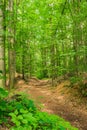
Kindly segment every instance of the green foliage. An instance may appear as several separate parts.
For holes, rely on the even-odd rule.
[[[8,96],[8,91],[4,90],[6,89],[0,88],[0,99],[2,99]]]
[[[72,71],[74,72],[83,71],[87,71],[87,20],[86,15],[87,17],[87,11],[85,11],[87,7],[87,2],[83,0],[83,1],[76,2],[78,1],[52,0],[40,0],[42,1],[34,0],[21,0],[21,3],[19,0],[18,2],[14,1],[14,6],[12,12],[10,12],[10,10],[8,6],[8,2],[6,2],[6,27],[8,28],[6,31],[6,38],[14,42],[15,41],[16,43],[14,48],[12,49],[16,51],[16,67],[17,71],[23,74],[24,78],[29,77],[29,78],[33,75],[34,75],[41,79],[42,78],[46,78],[47,76],[51,78],[57,78],[58,75],[62,75]],[[1,100],[1,114],[2,112],[2,107],[4,111],[3,111],[5,114],[5,108],[7,108],[7,112],[11,114],[12,119],[16,113],[20,118],[23,118],[19,116],[25,114],[20,112],[20,110],[35,114],[37,110],[32,101],[32,100],[27,101],[27,98],[26,100],[20,97],[20,98],[15,99],[8,102]],[[77,77],[72,77],[70,78],[71,84],[77,83],[80,79]],[[86,90],[87,86],[82,84],[80,88],[81,88],[81,90],[82,94],[86,95]],[[10,47],[8,42],[6,40],[6,60],[9,59],[7,53],[8,48]],[[22,123],[20,122],[19,124],[19,119],[13,119],[13,123],[17,126]],[[1,94],[1,99],[7,95],[7,94],[2,91]],[[9,29],[13,29],[14,28],[13,34],[9,34]],[[2,71],[0,71],[0,77],[2,80]],[[8,69],[6,70],[10,70],[10,68],[5,67]],[[44,68],[46,68],[46,71],[44,71]],[[17,110],[17,113],[14,111]],[[15,40],[11,40],[12,38]],[[7,65],[8,61],[6,61]],[[20,128],[21,130],[21,126],[19,126]],[[31,128],[28,129],[32,129],[32,126]],[[3,23],[0,24],[3,25]],[[14,121],[17,120],[17,122]]]
[[[71,124],[65,121],[61,118],[57,116],[53,115],[49,115],[49,114],[44,112],[40,112],[35,106],[33,101],[26,98],[22,98],[22,96],[19,96],[14,102],[13,104],[12,102],[12,106],[13,106],[17,109],[15,109],[11,112],[9,114],[10,118],[11,116],[11,121],[14,125],[15,126],[10,129],[13,130],[21,130],[19,129],[27,130],[25,129],[29,130],[27,129],[32,130],[37,130],[35,129],[42,130],[59,130],[57,129],[62,130],[66,130],[67,127],[70,130],[76,130],[76,128],[74,128],[70,125]],[[18,103],[19,101],[20,103],[19,105]],[[21,108],[20,106],[21,103]],[[17,103],[17,106],[16,104]]]
[[[78,90],[81,94],[83,97],[87,97],[87,81],[85,80],[83,80],[85,79],[81,76],[76,77],[78,76],[74,77],[76,76],[70,78],[70,83],[71,81],[70,87],[74,87],[75,83],[76,84],[79,86]]]
[[[33,101],[32,100],[28,100],[26,96],[24,98],[24,95],[17,95],[13,96],[13,101],[12,99],[9,103],[8,101],[8,107],[9,105],[8,110],[10,109],[10,111],[15,111],[15,109],[19,111],[20,109],[24,109],[22,110],[27,109],[30,111],[35,112],[36,110],[36,108]]]
[[[14,18],[11,18],[11,14],[9,9],[8,11],[8,5],[6,2],[6,25],[7,27],[9,23],[13,23],[12,28],[15,24],[15,31],[12,31],[17,35],[12,34],[15,39],[16,43],[14,48],[13,48],[16,52],[16,71],[24,75],[24,79],[34,76],[38,77],[39,79],[46,78],[51,78],[55,77],[56,78],[60,75],[67,74],[67,72],[87,71],[87,48],[86,44],[87,38],[87,20],[86,18],[87,14],[86,10],[87,2],[85,1],[81,1],[77,3],[76,1],[69,1],[65,2],[65,0],[53,0],[55,1],[49,0],[43,0],[39,2],[38,0],[21,0],[21,2],[15,2],[13,9]],[[9,44],[6,40],[6,52],[9,48]],[[9,60],[7,53],[6,54],[6,66],[8,63],[8,58]],[[8,29],[6,33],[7,37],[10,35]],[[70,82],[77,82],[73,79],[70,80],[74,80]],[[7,65],[7,70],[9,70]],[[11,26],[10,24],[8,28]],[[2,74],[1,70],[0,74]]]
[[[52,130],[50,129],[55,130],[67,130],[65,129],[74,130],[78,130],[78,129],[71,126],[69,122],[67,122],[61,118],[57,116],[48,114],[48,113],[38,111],[37,110],[35,114],[30,113],[27,111],[24,112],[26,113],[22,112],[20,116],[16,110],[13,115],[13,113],[10,113],[11,118],[12,116],[12,122],[17,126],[12,127],[11,130],[16,130],[21,129],[25,130],[27,127],[27,130],[38,130],[36,129],[41,130]]]
[[[74,130],[78,130],[78,129],[71,126],[69,122],[67,122],[63,119],[55,115],[47,114],[49,113],[39,111],[36,107],[34,102],[26,97],[24,97],[24,95],[17,94],[13,96],[9,99],[8,100],[4,99],[0,100],[0,124],[4,124],[3,123],[7,126],[9,126],[9,129],[12,130],[52,130],[50,129],[55,130],[67,130],[65,129]],[[6,98],[7,95],[7,91],[6,91],[2,89],[0,89],[3,93],[2,95],[5,95]]]
[[[72,77],[70,77],[70,81],[72,85],[81,81],[81,78],[76,76]]]
[[[7,91],[2,88],[0,88],[0,124],[4,123],[2,122],[7,122],[6,116],[7,114],[7,108],[6,110],[7,106],[7,101],[3,99],[6,98],[8,95],[8,91]]]
[[[80,92],[83,97],[87,97],[87,82],[83,82],[85,81],[79,83],[80,89],[79,87]]]

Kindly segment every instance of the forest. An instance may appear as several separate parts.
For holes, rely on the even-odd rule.
[[[0,0],[0,130],[87,130],[87,0],[24,0]]]

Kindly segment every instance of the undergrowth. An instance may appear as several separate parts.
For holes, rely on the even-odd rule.
[[[79,93],[81,93],[81,96],[86,97],[87,97],[87,80],[84,80],[83,77],[71,77],[70,80],[70,84],[71,82],[70,86],[71,88],[75,86],[75,84],[78,84],[79,87],[78,88]]]
[[[49,114],[45,112],[41,112],[35,105],[34,101],[30,99],[29,100],[26,96],[21,94],[17,94],[13,96],[10,98],[6,98],[8,94],[8,92],[0,88],[0,125],[5,126],[9,128],[9,130],[78,130],[78,129],[71,126],[69,122],[65,121],[65,120],[58,116]]]

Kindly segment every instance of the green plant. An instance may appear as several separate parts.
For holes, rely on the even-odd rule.
[[[8,95],[8,91],[4,90],[6,89],[0,88],[0,99],[3,99],[7,97]]]
[[[83,97],[87,97],[87,81],[81,81],[79,84],[80,88],[79,86],[79,90],[81,94]]]
[[[8,91],[7,91],[2,88],[0,88],[0,123],[1,125],[4,121],[4,123],[7,122],[6,116],[7,114],[7,110],[6,112],[7,108],[7,101],[5,99],[8,95]]]
[[[14,126],[10,129],[13,130],[21,130],[19,129],[23,130],[21,129],[26,130],[52,130],[50,129],[55,130],[67,130],[65,129],[73,130],[77,130],[77,129],[71,126],[69,122],[67,122],[61,118],[55,115],[51,115],[45,112],[42,112],[37,109],[33,101],[27,98],[24,98],[23,100],[22,96],[18,96],[18,100],[16,96],[16,100],[14,100],[14,107],[17,109],[14,109],[11,113],[10,111],[9,115],[11,118],[11,122],[12,122]],[[21,107],[15,107],[15,106],[17,102],[17,99],[21,105]],[[20,97],[22,98],[19,98]],[[12,104],[13,106],[13,103]]]
[[[81,80],[81,78],[76,76],[72,77],[70,77],[71,86],[72,88],[74,84],[80,82]]]
[[[36,108],[34,101],[29,99],[26,97],[24,97],[24,95],[17,94],[13,96],[7,100],[5,99],[0,100],[0,123],[3,124],[3,123],[7,126],[8,126],[10,130],[67,130],[65,129],[70,130],[78,130],[78,129],[71,126],[69,122],[67,122],[63,119],[55,115],[52,115],[45,112],[42,112]],[[5,92],[2,89],[3,93]],[[5,94],[6,96],[6,93]]]

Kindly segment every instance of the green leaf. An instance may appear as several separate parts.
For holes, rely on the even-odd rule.
[[[17,119],[22,120],[23,120],[23,116],[22,115],[18,115]]]
[[[28,113],[28,110],[22,109],[20,109],[20,113]]]
[[[23,119],[22,122],[24,124],[28,124],[28,120],[27,119]]]

